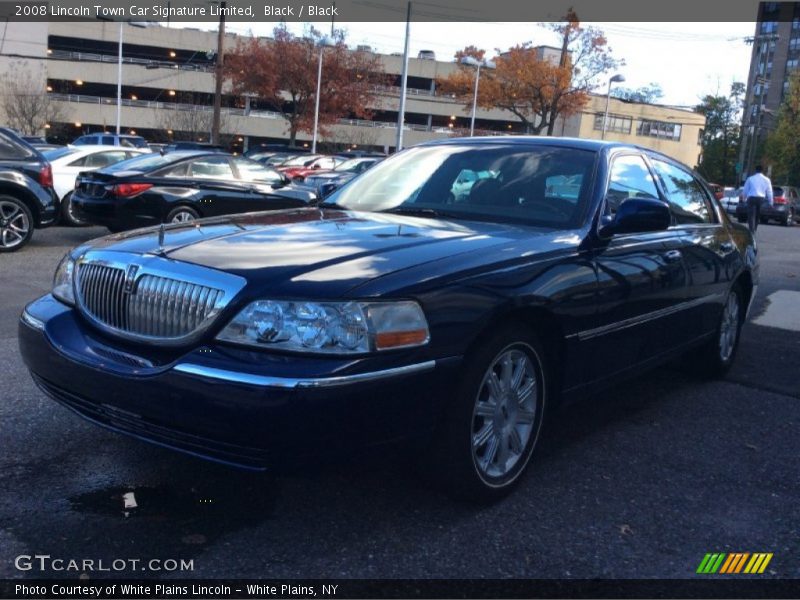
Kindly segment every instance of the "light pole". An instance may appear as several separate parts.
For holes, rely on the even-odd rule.
[[[320,50],[319,57],[317,83],[315,99],[314,124],[313,128],[312,145],[311,153],[315,155],[316,151],[318,132],[319,108],[320,102],[322,69],[324,52],[325,46],[329,47],[333,45],[332,40],[326,36],[324,36],[319,41],[319,46]]]
[[[601,137],[604,141],[607,127],[609,109],[610,95],[612,84],[613,83],[625,82],[625,77],[620,74],[616,74],[609,79],[605,110]]]
[[[471,118],[470,133],[470,137],[474,136],[475,121],[480,73],[481,67],[492,69],[497,68],[494,62],[483,60],[479,60],[471,56],[463,56],[460,61],[463,64],[477,67],[475,79]]]

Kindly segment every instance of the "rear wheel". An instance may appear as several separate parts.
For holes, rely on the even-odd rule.
[[[179,206],[172,210],[168,215],[166,219],[166,223],[184,223],[193,221],[199,218],[199,213],[190,207],[186,206]]]
[[[444,486],[446,491],[465,500],[484,503],[499,499],[512,489],[526,468],[539,438],[548,394],[543,350],[535,336],[517,327],[505,327],[475,349],[465,361],[462,381],[435,436],[431,454],[426,454],[424,467],[436,485]]]
[[[0,195],[0,253],[17,251],[27,244],[33,235],[34,223],[31,211],[22,201],[12,196]]]

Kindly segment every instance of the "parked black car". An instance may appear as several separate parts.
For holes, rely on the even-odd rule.
[[[40,152],[26,142],[12,130],[0,127],[0,253],[18,251],[31,240],[35,228],[42,228],[52,225],[57,219],[59,212],[59,201],[53,189],[52,171],[50,165]]]
[[[161,223],[187,222],[203,217],[263,210],[276,210],[304,206],[315,199],[314,193],[296,191],[282,194],[278,191],[288,183],[288,179],[276,171],[249,159],[216,152],[186,152],[176,151],[164,155],[148,154],[117,163],[104,169],[79,174],[71,200],[75,216],[82,221],[107,226],[112,232]]]
[[[26,307],[18,330],[22,355],[37,384],[51,397],[92,421],[113,430],[201,456],[249,468],[283,468],[314,456],[401,441],[415,442],[435,480],[473,499],[493,499],[511,489],[529,462],[550,405],[583,396],[681,354],[692,353],[692,368],[719,375],[731,366],[759,276],[753,238],[745,228],[728,220],[704,183],[686,167],[656,152],[617,143],[550,138],[460,138],[416,146],[389,158],[339,190],[318,208],[220,218],[111,236],[73,249],[58,267],[52,292]],[[476,181],[462,202],[452,202],[452,188],[463,169],[494,174]]]
[[[365,157],[361,158],[352,158],[336,166],[333,170],[309,175],[305,177],[302,185],[315,191],[319,197],[323,198],[329,195],[335,190],[362,173],[366,171],[384,159],[384,157]]]
[[[792,226],[800,217],[800,198],[795,187],[783,185],[784,186],[773,186],[773,205],[763,204],[761,208],[760,217],[760,223],[765,224],[772,220],[774,220],[785,226]],[[747,222],[747,201],[738,203],[736,210],[736,217],[739,222]]]

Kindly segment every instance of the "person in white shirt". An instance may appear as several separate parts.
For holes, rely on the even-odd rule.
[[[761,165],[755,167],[755,173],[746,179],[742,195],[746,199],[748,214],[748,225],[751,232],[755,233],[759,224],[761,208],[765,202],[772,206],[774,202],[772,188],[772,184],[769,178],[762,174],[763,169]]]

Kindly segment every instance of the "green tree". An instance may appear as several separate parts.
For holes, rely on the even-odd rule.
[[[790,77],[790,85],[779,110],[775,129],[768,135],[765,145],[765,158],[773,165],[772,180],[778,182],[785,182],[792,185],[800,185],[800,145],[798,141],[800,137],[800,74],[794,72]]]
[[[724,185],[737,186],[739,177],[736,171],[736,163],[738,155],[740,134],[740,114],[745,88],[742,82],[733,82],[728,96],[718,95],[706,95],[694,109],[706,117],[706,125],[701,139],[702,155],[698,170],[707,180]]]

